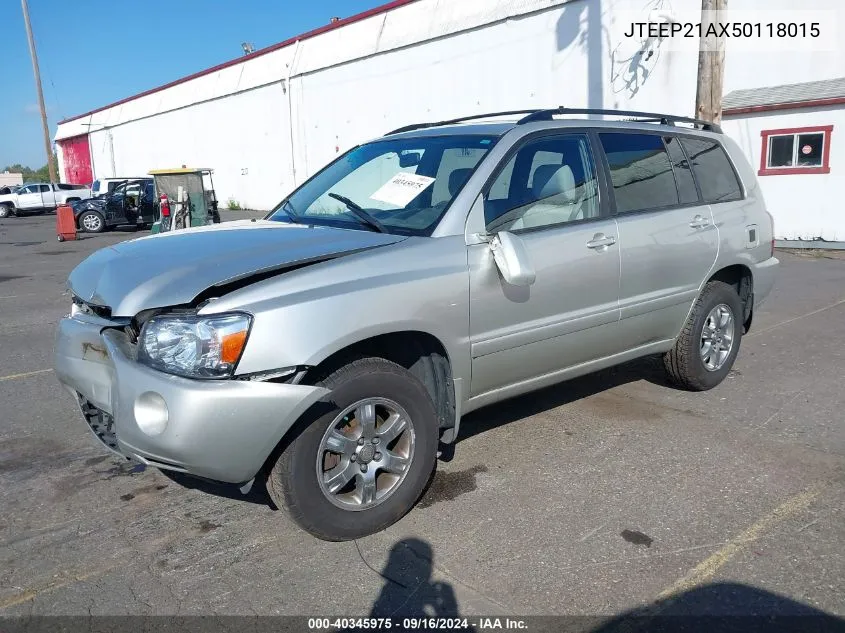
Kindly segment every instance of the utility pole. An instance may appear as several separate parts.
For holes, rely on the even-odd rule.
[[[716,123],[721,122],[724,71],[725,41],[723,37],[716,35],[706,36],[708,28],[724,16],[728,0],[702,0],[702,14],[701,18],[702,30],[701,46],[699,55],[698,74],[695,117]],[[715,34],[719,32],[718,25],[714,25]]]
[[[56,171],[53,159],[52,146],[47,119],[39,68],[34,38],[32,33],[27,0],[21,0],[25,26],[27,34],[38,98],[43,131],[45,147],[48,161],[48,166],[51,183],[57,183]]]

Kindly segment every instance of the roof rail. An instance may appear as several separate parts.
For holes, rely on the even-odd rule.
[[[404,126],[387,133],[385,136],[396,134],[404,132],[465,122],[467,121],[494,117],[520,115],[532,115],[545,111],[536,109],[520,110],[508,111],[480,114],[468,116],[437,122],[417,123]]]
[[[635,122],[658,122],[664,125],[673,125],[677,123],[688,123],[698,127],[703,130],[711,131],[717,133],[722,133],[721,127],[717,124],[700,119],[666,114],[634,111],[586,108],[567,108],[562,106],[554,109],[537,110],[530,113],[519,121],[518,125],[536,121],[551,121],[555,115],[605,115],[627,117],[634,117]]]

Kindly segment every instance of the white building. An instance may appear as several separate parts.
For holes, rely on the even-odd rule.
[[[723,129],[738,141],[754,166],[758,166],[758,177],[762,185],[768,208],[774,217],[779,237],[791,240],[823,240],[845,242],[845,217],[842,200],[845,189],[842,171],[845,167],[845,78],[735,91],[724,98]]]
[[[395,0],[390,3],[60,123],[56,137],[61,174],[66,181],[84,182],[103,177],[148,173],[150,169],[186,165],[213,166],[217,194],[223,205],[230,199],[247,208],[268,209],[328,161],[355,144],[409,123],[446,119],[474,113],[558,106],[631,109],[691,115],[695,102],[698,44],[678,51],[653,40],[623,37],[620,23],[662,15],[698,15],[701,0]],[[724,92],[845,76],[845,57],[837,51],[732,51],[733,42],[728,41]],[[811,220],[806,205],[794,220],[777,218],[790,233],[779,231],[779,237],[821,235],[843,239],[827,213]],[[757,10],[761,22],[775,9],[792,10],[792,0],[731,0],[731,10]],[[845,33],[839,0],[808,0],[801,6],[828,11],[825,34],[836,28]],[[731,119],[727,132],[741,135]],[[766,188],[777,179],[760,178]],[[835,180],[836,152],[830,157]]]
[[[0,174],[0,187],[7,186],[14,186],[23,184],[23,175],[20,173],[16,173],[5,171]]]

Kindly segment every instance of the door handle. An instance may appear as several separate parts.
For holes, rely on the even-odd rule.
[[[591,249],[598,250],[604,249],[616,243],[616,239],[615,236],[607,236],[601,232],[593,236],[591,241],[587,242],[586,246]]]
[[[710,225],[710,220],[700,215],[696,215],[689,225],[692,228],[702,228]]]

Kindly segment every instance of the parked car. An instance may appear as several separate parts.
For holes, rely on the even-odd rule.
[[[773,226],[753,170],[736,143],[711,124],[666,115],[592,110],[529,111],[520,121],[413,125],[352,149],[305,182],[262,221],[240,221],[153,236],[113,245],[94,253],[70,274],[73,308],[57,329],[55,374],[77,400],[94,435],[113,452],[149,465],[248,487],[262,478],[273,501],[313,535],[330,540],[354,539],[388,527],[416,504],[435,467],[439,443],[454,443],[462,415],[486,405],[645,355],[662,354],[669,377],[680,387],[694,391],[712,389],[728,375],[757,310],[771,290],[778,265],[773,248]],[[618,114],[635,120],[558,119],[561,114]]]
[[[72,205],[78,229],[87,232],[97,233],[112,227],[122,225],[131,225],[140,227],[151,225],[155,220],[155,197],[153,179],[144,178],[122,182],[108,194],[77,202]]]
[[[96,197],[110,194],[120,185],[128,181],[135,181],[145,179],[145,177],[138,176],[134,177],[118,177],[97,179],[91,184],[92,197]]]
[[[16,192],[0,196],[0,218],[12,215],[20,215],[30,212],[42,212],[48,210],[54,210],[60,205],[86,199],[91,197],[91,190],[81,185],[67,184],[35,183],[22,186]]]

